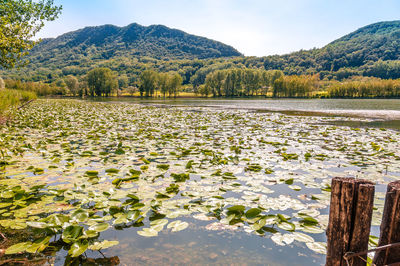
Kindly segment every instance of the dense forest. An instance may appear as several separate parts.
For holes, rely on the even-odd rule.
[[[145,27],[134,23],[123,28],[110,25],[91,27],[68,33],[54,39],[46,39],[32,50],[27,58],[32,63],[26,68],[0,71],[8,87],[19,88],[27,88],[31,91],[37,91],[39,95],[57,94],[62,95],[75,95],[106,96],[110,95],[177,96],[179,90],[205,96],[247,97],[252,96],[293,97],[398,97],[396,89],[387,88],[387,82],[378,88],[385,87],[384,92],[364,88],[362,93],[349,93],[350,89],[339,89],[345,86],[357,87],[360,80],[372,80],[375,86],[382,80],[395,80],[400,78],[400,21],[376,23],[362,28],[339,39],[322,48],[288,54],[263,57],[245,57],[232,47],[218,42],[159,25]],[[90,76],[100,68],[108,78],[103,79],[107,86],[93,85],[90,81]],[[273,72],[278,77],[270,78]],[[171,88],[172,83],[176,88]]]

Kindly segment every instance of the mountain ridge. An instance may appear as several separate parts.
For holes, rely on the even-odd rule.
[[[32,50],[32,54],[39,52],[48,51],[52,49],[78,48],[84,53],[91,47],[106,50],[111,56],[119,50],[138,56],[149,56],[158,59],[172,58],[175,59],[203,59],[240,56],[243,55],[232,47],[221,42],[216,41],[200,36],[189,34],[181,30],[169,28],[163,25],[157,25],[143,26],[136,23],[132,23],[126,26],[121,27],[109,24],[98,26],[92,26],[65,33],[55,38],[47,38]]]
[[[358,29],[331,42],[321,48],[302,50],[288,54],[259,57],[245,57],[231,46],[202,37],[191,35],[182,31],[161,25],[142,26],[134,22],[124,27],[120,27],[109,24],[100,26],[86,27],[77,31],[69,32],[52,39],[44,39],[42,43],[33,49],[28,57],[32,63],[21,71],[17,70],[2,71],[2,75],[8,78],[52,82],[67,75],[84,76],[87,72],[96,67],[107,67],[117,72],[121,75],[127,75],[133,85],[142,71],[146,69],[151,69],[161,72],[178,71],[184,79],[184,84],[190,84],[193,76],[200,76],[198,84],[202,84],[207,74],[218,69],[235,68],[263,68],[267,70],[281,70],[288,75],[320,74],[321,78],[330,78],[340,79],[356,76],[372,76],[382,78],[400,78],[400,20],[373,23]]]

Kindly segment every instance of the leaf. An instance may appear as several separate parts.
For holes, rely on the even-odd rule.
[[[316,234],[324,233],[325,231],[322,229],[318,227],[314,226],[305,226],[300,228],[303,232],[309,233]]]
[[[244,212],[245,210],[245,206],[241,205],[236,205],[231,207],[230,208],[229,206],[228,211],[235,212]]]
[[[133,169],[130,169],[129,171],[132,175],[136,176],[140,176],[141,175],[141,171]]]
[[[168,229],[172,229],[172,232],[176,232],[181,231],[187,228],[190,225],[186,222],[183,222],[179,220],[172,222],[167,226]]]
[[[137,233],[142,236],[145,237],[153,237],[158,236],[158,231],[155,230],[151,228],[143,228],[142,231],[138,231]]]
[[[44,229],[45,228],[49,227],[47,223],[41,222],[27,222],[26,224],[31,227],[36,228]]]
[[[235,212],[234,214],[231,214],[220,221],[222,224],[226,224],[229,225],[232,220],[235,219],[236,215]]]
[[[86,230],[88,231],[84,231],[83,237],[82,235],[79,239],[95,238],[99,236],[99,233],[93,230]]]
[[[296,228],[294,224],[289,222],[280,222],[282,223],[278,223],[277,226],[281,229],[288,231],[295,231]]]
[[[72,213],[71,216],[72,219],[79,222],[83,222],[87,220],[89,218],[89,214],[86,210],[80,209],[78,209]]]
[[[12,203],[0,203],[0,209],[5,208],[12,205]]]
[[[120,187],[123,181],[123,179],[119,178],[117,178],[113,180],[112,183],[114,185],[118,188]]]
[[[24,242],[20,243],[10,246],[5,252],[6,255],[15,254],[23,252],[25,252],[27,248],[29,248],[32,243],[30,242]]]
[[[264,219],[261,219],[257,222],[252,225],[251,226],[252,229],[256,231],[257,231],[264,227],[266,223],[266,218],[262,218]]]
[[[96,242],[88,247],[88,249],[96,251],[103,249],[106,249],[114,246],[119,244],[119,241],[111,241],[105,240],[101,242]]]
[[[288,185],[293,185],[294,181],[294,179],[292,178],[285,180],[285,183]]]
[[[119,173],[119,169],[111,168],[107,169],[106,168],[105,172],[111,174],[115,174]]]
[[[162,231],[165,225],[168,224],[168,220],[166,219],[160,219],[153,221],[149,224],[151,225],[151,229],[152,229],[158,232]]]
[[[114,220],[113,224],[115,225],[128,223],[129,222],[127,218],[127,215],[125,214],[120,215],[117,219]]]
[[[319,254],[321,254],[325,255],[327,250],[326,249],[326,243],[320,242],[308,242],[310,243],[306,243],[307,247],[311,250]]]
[[[85,229],[81,226],[69,226],[63,231],[62,235],[62,239],[67,243],[70,243],[76,240],[81,236],[83,235],[83,230]]]
[[[271,240],[275,242],[278,245],[283,246],[291,244],[294,240],[294,236],[291,234],[285,234],[275,233],[271,238]]]
[[[249,209],[245,214],[246,218],[250,219],[254,218],[259,215],[262,211],[261,209],[257,208],[251,208],[253,209]]]
[[[26,252],[33,253],[42,252],[49,244],[49,240],[50,242],[51,238],[52,237],[48,236],[39,239],[33,242],[31,246],[26,249]]]
[[[300,223],[304,224],[306,226],[318,225],[319,223],[317,219],[316,221],[316,219],[309,216],[304,216],[303,220],[300,221]]]
[[[109,226],[109,224],[107,223],[99,223],[101,224],[96,224],[89,227],[88,230],[92,230],[98,232],[102,232],[108,230]]]
[[[298,232],[294,232],[293,234],[295,238],[296,241],[307,243],[310,242],[314,242],[314,239],[312,237],[302,233]]]
[[[162,170],[166,171],[171,167],[169,165],[165,164],[161,164],[157,165],[157,168]]]
[[[84,253],[88,248],[89,245],[87,240],[82,241],[74,242],[71,246],[68,252],[68,254],[72,257],[77,257]]]
[[[87,170],[85,174],[89,176],[98,176],[98,171],[90,170],[88,172]]]

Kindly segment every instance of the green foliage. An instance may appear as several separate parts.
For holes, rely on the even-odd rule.
[[[70,75],[66,77],[64,81],[70,93],[74,96],[78,95],[79,91],[79,82],[77,78],[71,75]]]
[[[65,34],[55,39],[48,39],[33,49],[29,58],[36,67],[23,68],[22,71],[12,70],[3,71],[2,76],[8,79],[42,82],[34,85],[35,89],[25,88],[34,86],[28,82],[21,86],[26,90],[36,91],[38,95],[58,94],[106,96],[116,91],[118,96],[121,88],[124,95],[133,95],[138,91],[143,96],[153,96],[176,97],[180,91],[191,92],[205,96],[248,97],[262,95],[281,97],[312,97],[327,94],[315,92],[324,91],[337,81],[344,81],[359,76],[368,76],[386,79],[400,79],[400,63],[398,37],[400,29],[400,21],[373,24],[356,31],[320,49],[301,51],[281,56],[255,57],[243,57],[234,49],[217,42],[190,35],[161,26],[144,27],[134,24],[122,28],[111,26],[92,27]],[[118,74],[106,89],[98,89],[104,85],[97,85],[97,91],[89,86],[87,75],[92,68],[107,68]],[[380,97],[393,97],[386,93],[375,93]],[[316,82],[316,74],[320,76],[321,82]],[[76,82],[72,77],[77,78],[79,86],[76,90]],[[332,86],[330,96],[337,97],[333,91]]]
[[[89,94],[92,96],[109,96],[112,92],[118,88],[118,83],[116,78],[112,71],[108,68],[97,68],[88,72],[87,76],[87,80],[89,89]]]
[[[2,89],[1,91],[0,89],[0,115],[4,114],[4,112],[15,106],[16,106],[22,103],[36,98],[35,94],[31,92],[15,90],[6,89]]]
[[[366,98],[376,98],[374,97],[383,98],[387,98],[400,97],[400,80],[383,80],[376,78],[371,78],[371,79],[356,81],[348,81],[340,83],[335,83],[328,87],[328,93],[329,97],[338,98],[359,98],[357,97]]]
[[[53,0],[42,0],[38,1],[28,0],[0,0],[0,40],[0,66],[6,68],[12,68],[17,65],[22,57],[28,54],[28,52],[37,42],[31,40],[39,31],[44,26],[44,22],[56,19],[62,8],[54,5]],[[22,62],[23,64],[28,62]]]
[[[140,76],[140,86],[139,88],[141,96],[145,95],[146,97],[153,96],[156,89],[157,83],[157,72],[150,70],[146,70],[142,72]]]
[[[146,70],[141,73],[139,80],[140,85],[139,89],[141,96],[152,97],[159,91],[165,98],[167,93],[169,97],[173,96],[176,97],[178,93],[183,80],[181,76],[177,73],[158,73],[152,70]]]
[[[312,97],[312,93],[318,86],[319,77],[316,75],[313,76],[309,75],[307,76],[283,76],[275,80],[273,84],[273,97]]]
[[[35,94],[39,96],[52,95],[61,95],[66,94],[66,92],[64,88],[59,87],[55,84],[49,84],[41,82],[22,82],[18,80],[14,80],[8,79],[6,81],[5,79],[5,84],[6,88],[17,90],[28,91],[32,92]]]
[[[239,96],[237,97],[245,96],[266,95],[274,80],[279,76],[284,75],[279,71],[269,71],[254,69],[236,69],[218,70],[207,75],[205,82],[205,86],[201,88],[200,93],[205,96],[211,94],[215,97],[225,96],[228,97]]]

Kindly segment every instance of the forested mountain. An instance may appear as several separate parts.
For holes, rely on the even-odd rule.
[[[393,62],[393,60],[400,60],[400,21],[393,21],[391,22],[383,22],[372,24],[357,30],[331,43],[320,49],[314,49],[306,51],[301,51],[281,56],[274,56],[264,57],[264,65],[266,69],[280,69],[289,74],[319,73],[336,72],[340,71],[339,75],[367,74],[374,75],[378,75],[384,78],[400,78],[400,66],[398,62]],[[392,73],[382,73],[388,71]]]
[[[231,47],[221,43],[201,37],[190,35],[181,31],[158,25],[146,27],[136,24],[123,27],[108,25],[96,27],[89,27],[65,34],[55,39],[46,39],[39,45],[32,50],[29,57],[31,64],[26,68],[0,72],[1,76],[7,78],[51,82],[55,82],[69,75],[77,76],[81,81],[91,69],[98,67],[110,68],[124,78],[129,80],[129,85],[135,86],[138,77],[144,70],[149,69],[159,72],[177,72],[183,77],[183,84],[190,84],[196,87],[204,83],[207,75],[215,71],[232,68],[255,68],[269,70],[282,70],[285,75],[293,75],[320,74],[320,79],[336,79],[340,80],[354,76],[372,76],[386,79],[391,78],[400,78],[400,21],[375,23],[357,30],[319,49],[303,50],[289,54],[260,57],[244,57],[238,51]]]
[[[62,35],[54,39],[46,39],[31,52],[31,61],[40,63],[56,61],[73,65],[80,64],[83,60],[108,59],[123,55],[127,57],[132,56],[141,57],[146,56],[158,59],[203,59],[238,56],[242,55],[232,47],[219,42],[202,37],[191,35],[179,30],[173,29],[160,25],[152,25],[147,27],[134,23],[124,27],[119,27],[112,25],[106,25],[94,27],[88,27]]]

